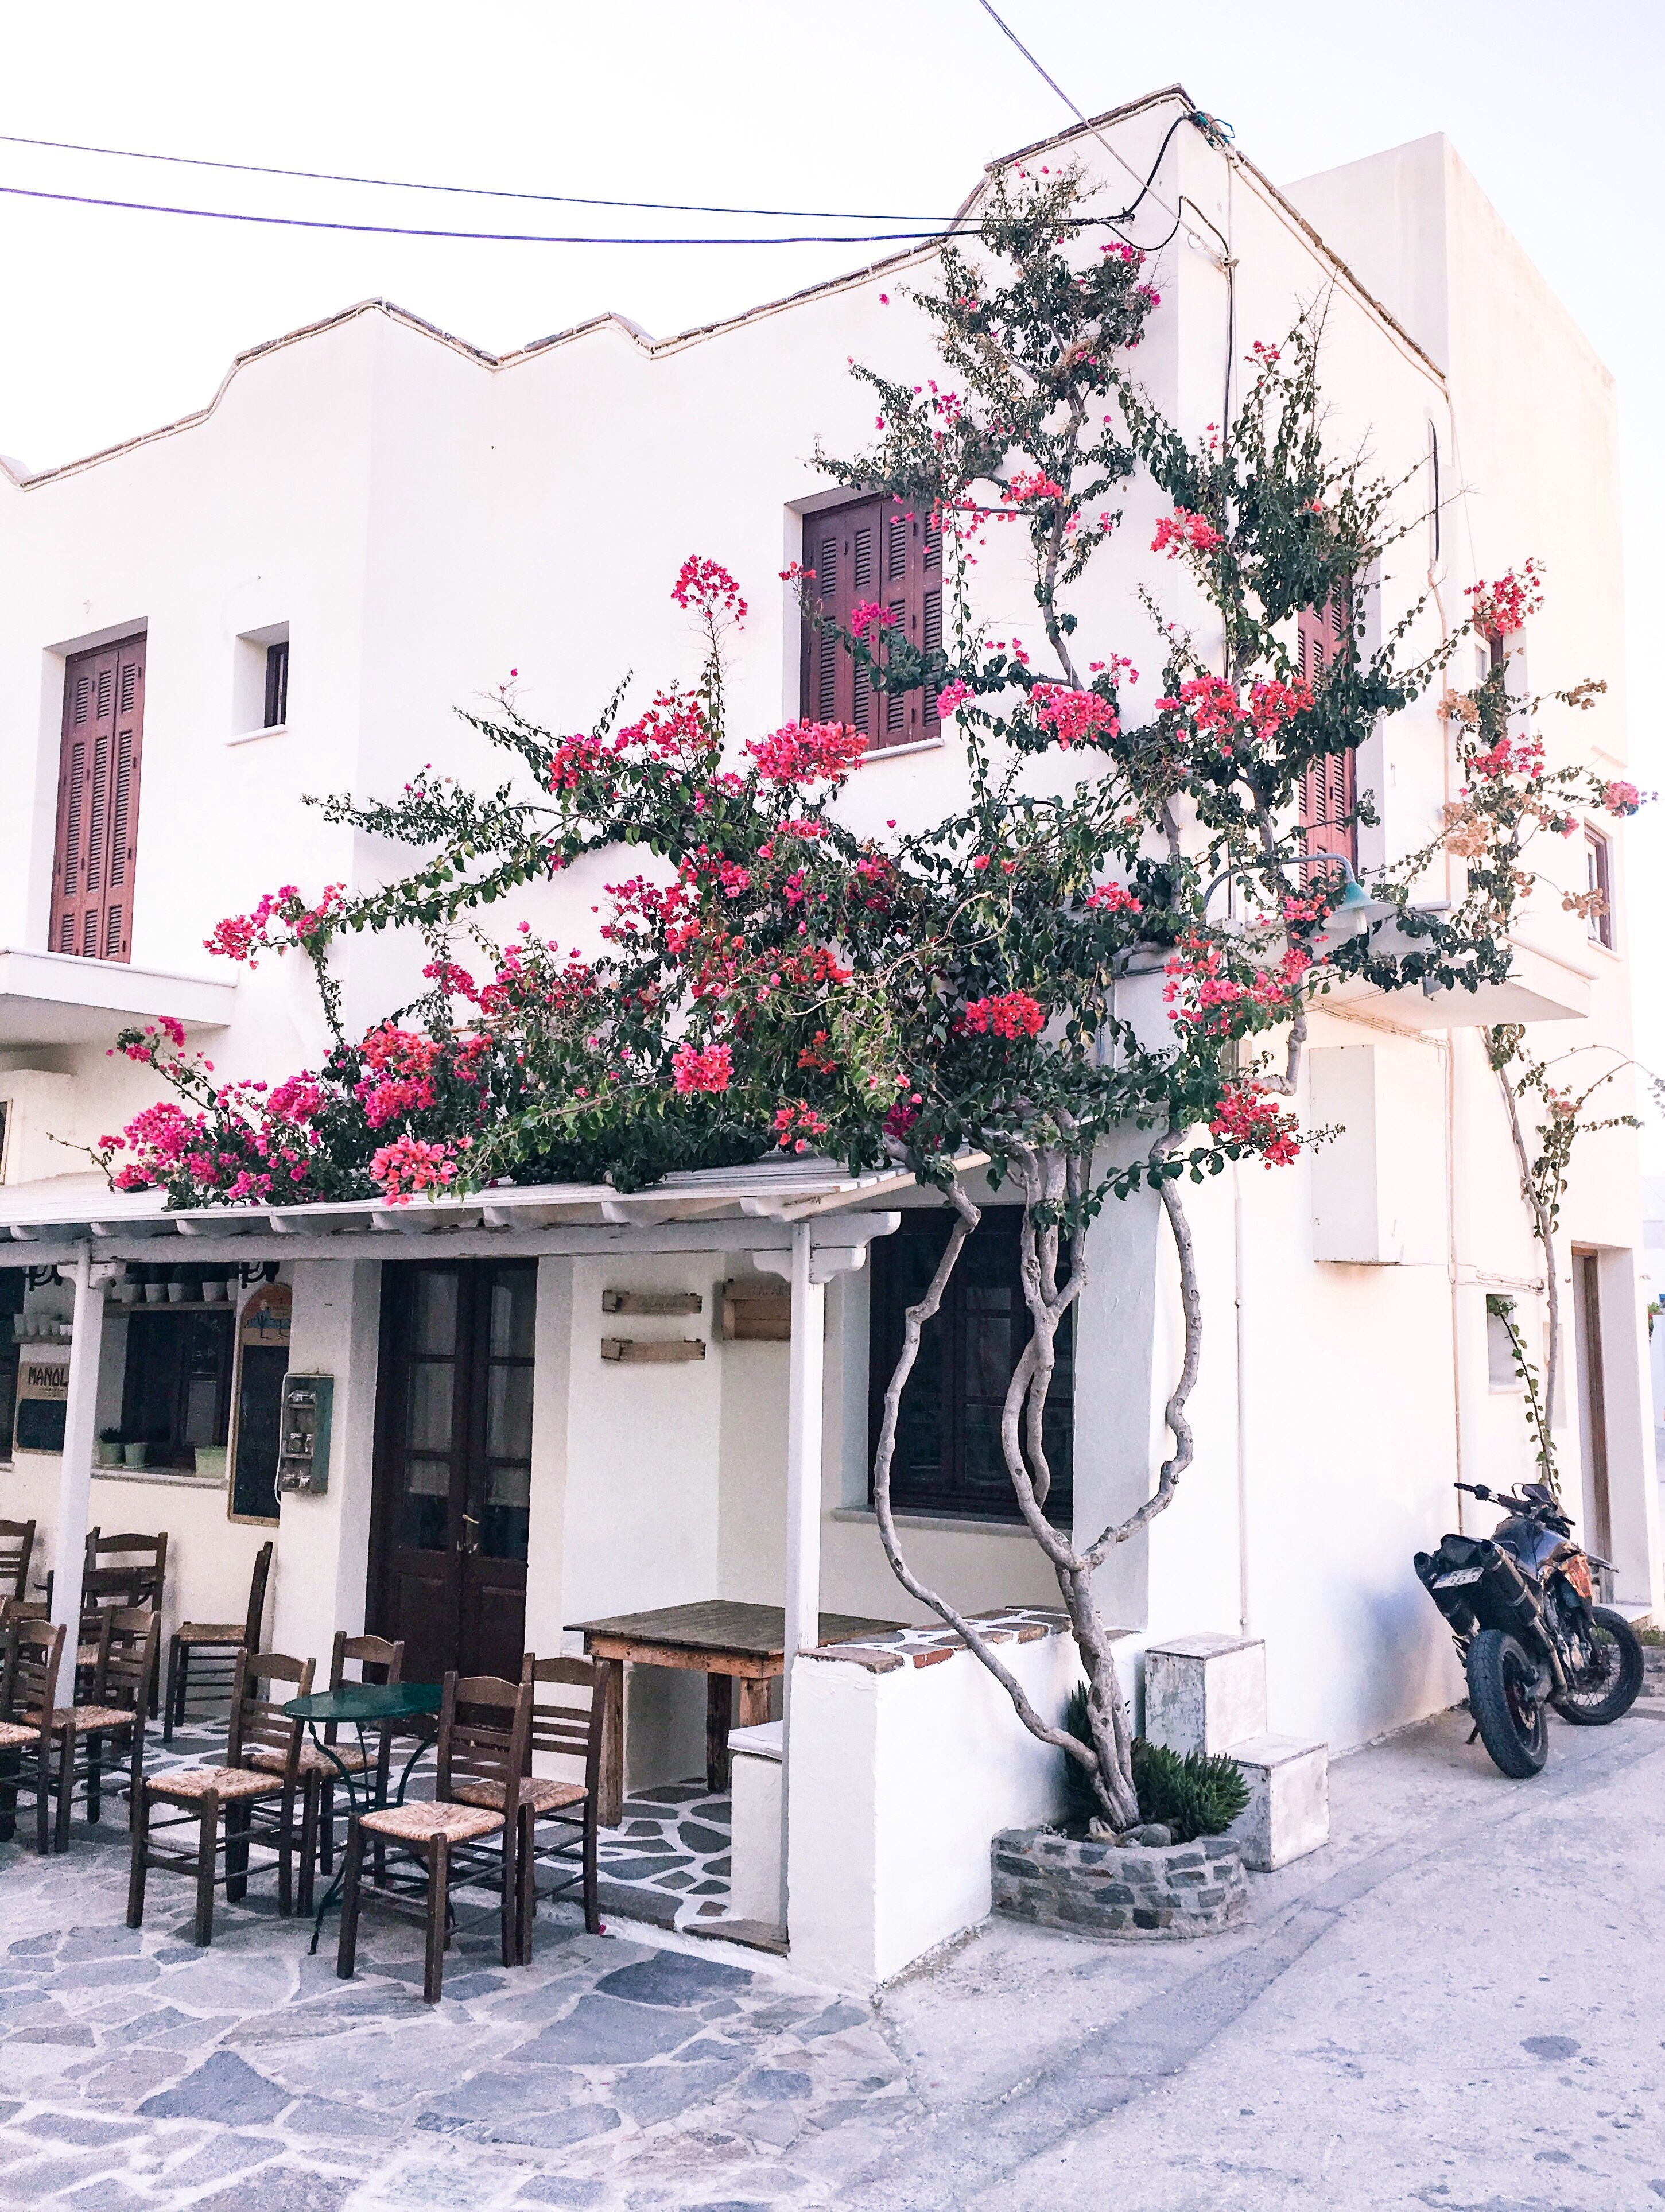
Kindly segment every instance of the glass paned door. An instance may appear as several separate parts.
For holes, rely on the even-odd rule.
[[[368,1611],[377,1632],[406,1641],[406,1679],[434,1680],[450,1668],[518,1678],[520,1665],[531,1492],[535,1262],[460,1261],[389,1265],[385,1267],[382,1363],[379,1395],[377,1497],[373,1530]]]

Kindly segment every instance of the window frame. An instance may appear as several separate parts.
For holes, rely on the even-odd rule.
[[[290,647],[289,636],[270,642],[266,647],[262,729],[267,732],[286,728]]]
[[[1020,1206],[987,1206],[963,1249],[945,1293],[942,1311],[926,1324],[922,1348],[931,1332],[948,1332],[948,1346],[940,1366],[946,1470],[939,1461],[936,1480],[920,1482],[893,1462],[890,1500],[896,1513],[964,1522],[1024,1524],[1016,1494],[1004,1473],[997,1487],[974,1486],[967,1465],[967,1413],[975,1395],[966,1389],[968,1358],[966,1297],[976,1285],[975,1259],[1005,1244],[1005,1280],[1012,1293],[1012,1358],[1018,1358],[1033,1334],[1018,1273]],[[870,1246],[869,1401],[866,1503],[872,1504],[872,1462],[884,1414],[884,1401],[900,1347],[903,1310],[910,1294],[896,1265],[908,1244],[931,1237],[939,1255],[953,1224],[951,1212],[933,1207],[904,1210],[898,1231]],[[1044,1510],[1048,1520],[1067,1534],[1073,1521],[1074,1422],[1073,1384],[1075,1318],[1073,1306],[1060,1325],[1058,1367],[1047,1408],[1054,1482]]]
[[[128,1316],[121,1389],[121,1428],[124,1438],[151,1444],[151,1466],[186,1469],[193,1465],[196,1443],[185,1441],[191,1382],[198,1376],[191,1365],[190,1346],[197,1328],[213,1328],[219,1339],[217,1363],[214,1372],[215,1407],[211,1436],[199,1440],[205,1448],[222,1448],[228,1443],[237,1315],[230,1305],[177,1304],[135,1308]],[[172,1342],[166,1355],[173,1370],[164,1392],[169,1405],[168,1437],[161,1440],[135,1437],[142,1388],[136,1369],[136,1359],[147,1356],[147,1346],[170,1338]]]
[[[899,635],[925,652],[941,647],[945,608],[942,532],[889,495],[866,491],[802,514],[801,560],[804,571],[813,572],[800,619],[799,715],[807,721],[836,721],[859,730],[866,739],[866,759],[941,742],[942,728],[935,694],[923,686],[902,694],[874,690],[848,647],[817,627],[817,609],[842,629],[858,601],[875,599],[900,616]],[[825,591],[824,550],[829,537],[848,530],[850,542],[841,552],[829,592]],[[883,629],[874,629],[865,641],[883,661]]]
[[[1604,902],[1601,913],[1586,915],[1587,941],[1616,952],[1614,921],[1613,844],[1607,834],[1587,822],[1584,826],[1584,847],[1587,872],[1587,890],[1600,891]]]

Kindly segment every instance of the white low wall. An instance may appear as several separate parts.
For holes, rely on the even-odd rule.
[[[826,1651],[801,1655],[793,1664],[788,1786],[790,1795],[788,1915],[793,1971],[837,1987],[866,1990],[890,1978],[925,1952],[988,1915],[991,1902],[990,1839],[1000,1829],[1052,1817],[1061,1808],[1061,1754],[1034,1739],[1018,1720],[1005,1690],[963,1647],[866,1653],[859,1659]],[[1059,1722],[1080,1669],[1073,1640],[1060,1627],[1023,1640],[1004,1632],[1000,1654],[1043,1718]]]

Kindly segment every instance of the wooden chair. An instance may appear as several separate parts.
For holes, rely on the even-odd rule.
[[[0,1520],[0,1595],[21,1600],[27,1597],[27,1575],[31,1563],[37,1524],[33,1519],[25,1522]]]
[[[580,1889],[586,1931],[601,1933],[598,1893],[597,1840],[600,1765],[614,1668],[579,1658],[553,1657],[540,1661],[527,1654],[522,1678],[534,1686],[530,1739],[532,1753],[583,1760],[584,1780],[580,1784],[539,1777],[523,1782],[520,1794],[520,1886],[524,1911],[520,1953],[524,1963],[532,1958],[537,1902]],[[590,1692],[586,1700],[538,1698],[538,1687],[548,1684]],[[537,1875],[541,1865],[555,1877],[540,1888]]]
[[[333,1640],[329,1688],[333,1692],[344,1686],[346,1664],[356,1663],[361,1681],[386,1685],[400,1684],[405,1646],[404,1641],[392,1642],[369,1635],[350,1638],[338,1630]],[[338,1774],[325,1757],[324,1763],[319,1827],[319,1866],[326,1875],[332,1871],[335,1828],[334,1790]],[[339,1739],[340,1723],[328,1723],[323,1736],[343,1766],[356,1773],[371,1763],[362,1743],[343,1744]],[[384,1723],[377,1729],[378,1745],[374,1758],[376,1802],[384,1801],[387,1793],[393,1727]],[[380,1880],[384,1856],[378,1846],[377,1868]]]
[[[14,1604],[6,1624],[3,1673],[0,1673],[0,1838],[9,1838],[14,1833],[18,1790],[31,1790],[35,1799],[37,1849],[43,1856],[52,1848],[48,1805],[52,1792],[53,1724],[65,1633],[64,1626],[17,1614]]]
[[[170,1639],[167,1693],[163,1719],[163,1742],[171,1742],[174,1729],[185,1722],[188,1698],[225,1695],[232,1689],[239,1653],[258,1651],[273,1545],[269,1539],[259,1548],[252,1572],[246,1613],[243,1623],[184,1622]],[[193,1665],[198,1675],[194,1693],[190,1679]]]
[[[294,1902],[293,1863],[299,1847],[301,1910],[309,1909],[315,1838],[309,1825],[315,1815],[315,1782],[302,1781],[302,1723],[283,1715],[281,1702],[311,1692],[315,1663],[275,1654],[257,1655],[244,1650],[237,1654],[226,1766],[182,1770],[143,1778],[135,1807],[127,1925],[143,1925],[148,1870],[157,1869],[192,1875],[196,1882],[194,1940],[200,1947],[212,1943],[215,1887],[223,1886],[229,1902],[246,1894],[251,1843],[257,1840],[276,1851],[279,1912],[288,1916]],[[195,1850],[157,1850],[154,1832],[193,1825],[198,1832]],[[157,1802],[186,1808],[175,1819],[153,1823],[152,1807]],[[294,1809],[298,1794],[304,1802],[303,1832],[296,1837]],[[279,1685],[282,1698],[263,1697],[263,1685]]]
[[[119,1756],[121,1737],[126,1737],[130,1827],[142,1779],[147,1723],[160,1640],[160,1614],[152,1607],[107,1608],[101,1616],[100,1647],[90,1701],[55,1711],[52,1726],[58,1740],[57,1849],[68,1849],[72,1803],[77,1795],[84,1799],[88,1825],[100,1822],[106,1749]]]
[[[520,1793],[529,1761],[532,1685],[484,1676],[460,1678],[453,1674],[445,1678],[438,1741],[439,1801],[382,1808],[350,1820],[346,1848],[337,1972],[344,1979],[355,1972],[366,1841],[380,1839],[391,1856],[421,1870],[421,1879],[390,1882],[386,1891],[371,1893],[375,1903],[422,1897],[426,1932],[424,1999],[436,2002],[441,1995],[444,1954],[451,1935],[450,1889],[494,1877],[499,1887],[501,1954],[505,1966],[520,1964],[520,1910],[516,1849]]]
[[[168,1542],[167,1531],[155,1535],[131,1532],[106,1536],[96,1526],[88,1532],[83,1569],[80,1638],[76,1657],[78,1685],[92,1693],[91,1675],[98,1662],[102,1614],[110,1609],[149,1609],[161,1614]],[[145,1693],[150,1717],[157,1717],[160,1665]]]

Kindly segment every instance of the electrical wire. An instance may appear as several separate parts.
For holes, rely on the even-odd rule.
[[[988,0],[979,0],[979,4],[1000,31],[1105,151],[1141,186],[1133,201],[1115,217],[1107,219],[1107,227],[1115,229],[1118,224],[1129,219],[1145,197],[1152,197],[1173,220],[1171,229],[1161,241],[1139,248],[1147,254],[1162,249],[1185,224],[1184,210],[1188,204],[1217,236],[1221,235],[1206,216],[1182,194],[1178,208],[1171,208],[1154,190],[1154,181],[1170,143],[1182,123],[1192,122],[1212,143],[1222,144],[1232,136],[1231,126],[1200,110],[1193,109],[1176,118],[1164,139],[1149,174],[1142,180],[1121,152],[1109,141],[1018,37]]]
[[[534,192],[450,184],[441,184],[270,165],[255,164],[0,133],[0,143],[195,167],[236,173],[530,203],[641,211],[726,215],[798,220],[884,222],[929,222],[934,228],[948,228],[956,218],[829,210],[663,203]]]
[[[552,234],[456,230],[443,228],[368,223],[143,202],[0,184],[0,194],[53,203],[325,232],[450,240],[575,246],[692,246],[838,245],[878,243],[904,246],[948,236],[978,234],[981,226],[977,222],[933,225],[930,228],[865,233],[797,234],[767,236],[624,236],[611,234]],[[1081,229],[1103,227],[1103,217],[1060,217],[1058,227]]]

